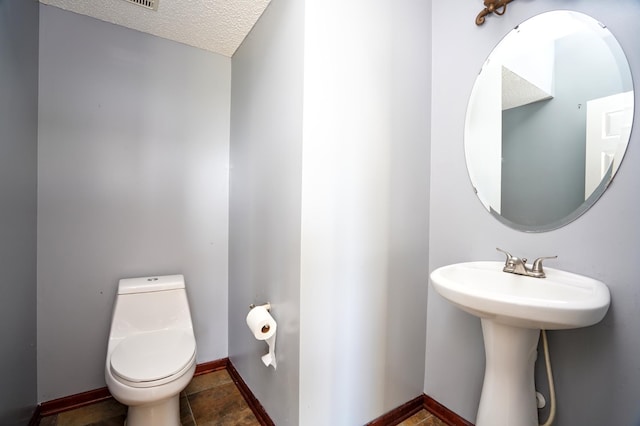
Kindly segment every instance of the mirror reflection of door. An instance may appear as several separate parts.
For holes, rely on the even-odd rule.
[[[593,193],[607,175],[615,175],[622,160],[626,145],[626,141],[629,140],[633,118],[633,92],[630,91],[587,101],[585,173],[585,191],[584,196],[586,200]]]

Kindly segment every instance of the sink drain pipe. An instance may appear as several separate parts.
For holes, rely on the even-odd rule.
[[[545,360],[549,390],[550,404],[550,410],[549,415],[546,422],[539,426],[551,426],[554,420],[556,412],[556,402],[555,389],[554,385],[550,359],[549,352],[546,330],[542,329],[541,332],[542,337]]]

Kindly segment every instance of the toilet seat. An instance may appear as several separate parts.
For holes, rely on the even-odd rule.
[[[195,361],[196,346],[194,336],[183,330],[163,330],[130,336],[121,341],[114,349],[110,358],[110,369],[116,379],[124,384],[134,387],[153,387],[169,382],[182,375]]]

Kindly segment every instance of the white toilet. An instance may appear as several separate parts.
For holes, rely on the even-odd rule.
[[[196,345],[183,275],[120,279],[113,312],[106,359],[105,376],[108,389],[116,400],[128,406],[126,426],[180,426],[179,393],[184,390],[193,377],[196,366]]]

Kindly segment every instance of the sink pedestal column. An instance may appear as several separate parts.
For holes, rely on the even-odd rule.
[[[502,324],[486,318],[481,319],[484,340],[486,359],[486,366],[482,391],[476,422],[476,426],[538,426],[538,417],[535,392],[534,369],[540,330],[515,327]]]

